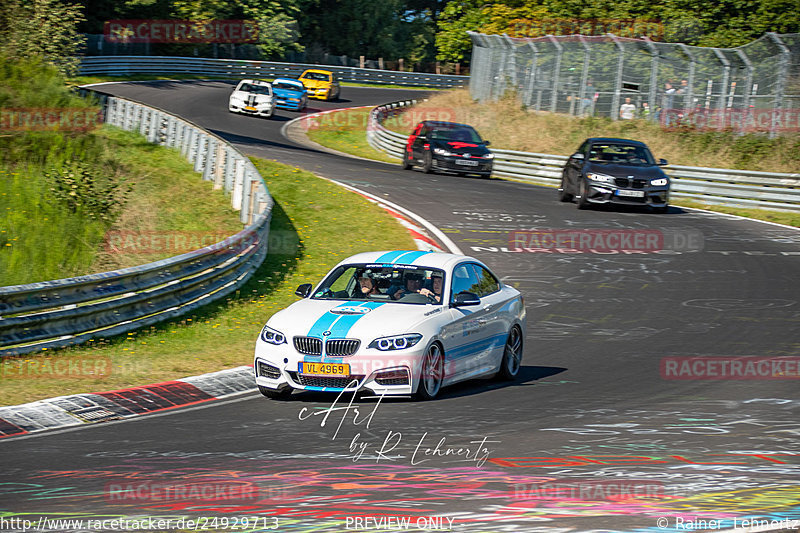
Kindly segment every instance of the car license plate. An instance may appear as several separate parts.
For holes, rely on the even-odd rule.
[[[325,376],[342,376],[346,377],[350,375],[350,369],[349,364],[317,363],[315,362],[304,362],[300,364],[300,372],[303,374],[309,374]]]
[[[252,106],[246,106],[243,108],[247,111],[257,112],[257,108]]]
[[[456,164],[471,166],[476,166],[479,164],[478,161],[470,160],[456,160]]]
[[[644,191],[628,190],[618,190],[617,193],[618,196],[633,197],[635,197],[640,198],[644,196]]]

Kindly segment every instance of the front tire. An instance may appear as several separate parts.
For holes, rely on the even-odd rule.
[[[407,170],[412,169],[413,165],[409,159],[408,158],[408,150],[404,151],[403,160],[401,166],[403,170]]]
[[[287,400],[294,390],[290,387],[287,387],[281,390],[272,389],[258,385],[258,389],[261,394],[266,397],[275,400]]]
[[[443,378],[444,360],[444,354],[439,344],[433,342],[426,352],[424,357],[420,374],[420,382],[415,396],[417,400],[425,401],[434,399],[440,391]]]
[[[668,205],[664,205],[664,206],[659,207],[655,207],[654,206],[653,211],[658,214],[664,214],[668,212],[669,207]]]
[[[425,151],[423,158],[423,172],[427,174],[432,173],[433,169],[433,164],[432,155],[430,151]]]
[[[562,178],[559,193],[559,200],[562,202],[569,202],[573,200],[573,195],[567,192],[566,186],[567,182],[566,178],[562,176]]]
[[[587,199],[588,193],[588,185],[583,180],[581,187],[580,196],[577,200],[577,208],[581,210],[588,209],[589,203]]]
[[[508,335],[498,376],[500,379],[508,381],[514,379],[518,374],[520,369],[523,350],[523,341],[520,329],[515,324],[511,329]]]

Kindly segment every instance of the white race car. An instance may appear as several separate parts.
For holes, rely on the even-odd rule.
[[[273,99],[273,93],[271,84],[266,81],[245,79],[240,81],[233,90],[229,98],[229,112],[240,113],[269,118],[273,115],[275,107]]]
[[[275,399],[288,397],[295,389],[333,392],[358,391],[382,395],[413,395],[422,401],[437,396],[441,387],[472,378],[497,375],[511,380],[519,373],[525,334],[525,310],[522,296],[515,288],[505,285],[480,261],[468,256],[418,251],[365,252],[348,258],[332,269],[319,285],[303,284],[295,292],[304,298],[274,315],[263,328],[256,343],[254,365],[256,383],[262,394]]]

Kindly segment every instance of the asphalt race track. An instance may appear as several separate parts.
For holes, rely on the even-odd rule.
[[[231,85],[223,82],[160,82],[103,86],[103,90],[160,107],[191,120],[236,144],[244,152],[292,164],[352,185],[415,211],[446,233],[465,253],[479,258],[524,293],[528,315],[523,368],[516,382],[475,381],[449,388],[433,403],[362,399],[322,420],[335,398],[311,393],[297,394],[288,402],[269,401],[258,394],[126,421],[0,441],[3,519],[172,519],[205,517],[206,531],[343,531],[438,530],[470,532],[671,531],[732,529],[755,517],[776,522],[800,518],[800,403],[798,373],[800,331],[800,230],[672,207],[663,215],[632,208],[606,208],[583,211],[557,201],[556,190],[505,181],[403,171],[397,166],[330,155],[299,146],[280,135],[281,125],[298,114],[282,110],[271,121],[228,114],[226,105]],[[508,245],[511,231],[532,230],[614,230],[622,234],[664,235],[664,249],[656,253],[613,253],[607,250],[531,252]],[[114,487],[190,481],[212,487],[235,483],[258,485],[258,497],[188,503],[150,498],[114,498]],[[317,109],[377,104],[420,95],[419,91],[344,87],[340,102],[310,102]],[[685,357],[737,358],[744,364],[738,379],[720,379],[722,364],[682,366]],[[145,520],[137,530],[161,530]],[[766,372],[746,374],[747,363]],[[336,406],[346,407],[351,398],[343,396]]]

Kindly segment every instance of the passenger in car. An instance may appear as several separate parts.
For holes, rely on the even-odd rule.
[[[361,294],[357,293],[355,297],[369,297],[374,295],[381,294],[376,285],[374,280],[370,277],[363,275],[358,278],[360,293]]]

